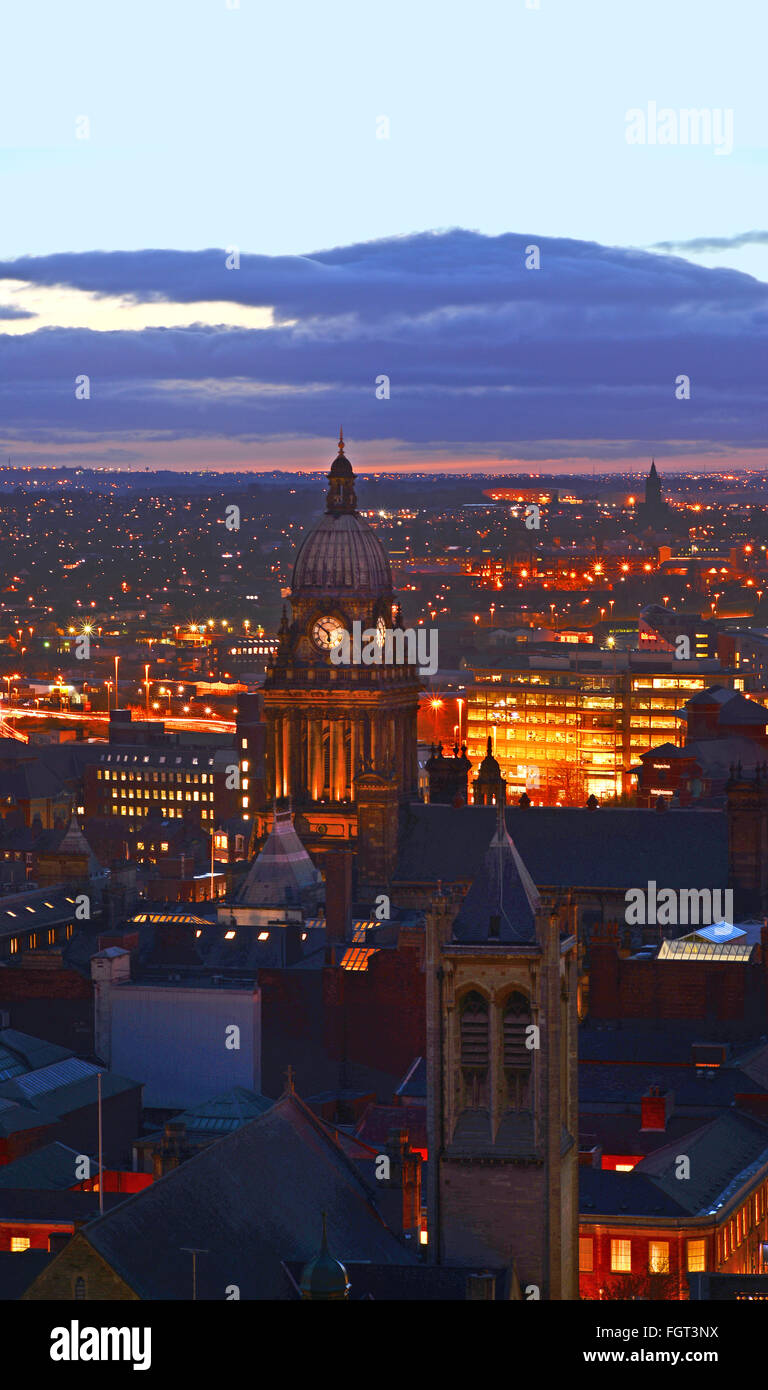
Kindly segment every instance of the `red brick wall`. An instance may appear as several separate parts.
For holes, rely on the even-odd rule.
[[[592,1239],[593,1271],[579,1273],[579,1290],[581,1299],[615,1298],[617,1293],[623,1291],[628,1297],[633,1291],[648,1298],[650,1290],[637,1287],[647,1281],[650,1241],[666,1241],[669,1246],[670,1279],[663,1289],[668,1299],[688,1299],[686,1238],[698,1239],[703,1237],[707,1239],[707,1269],[714,1268],[713,1239],[704,1232],[696,1228],[681,1231],[667,1228],[650,1229],[646,1227],[597,1227],[581,1224],[578,1235]],[[611,1271],[611,1239],[631,1240],[631,1272],[627,1274]],[[662,1291],[657,1286],[656,1295]]]
[[[420,934],[402,932],[397,951],[383,950],[369,958],[367,971],[356,972],[328,969],[324,970],[325,1046],[331,1058],[345,1055],[357,1063],[401,1077],[417,1056],[426,1054],[426,1029],[425,980],[423,972],[423,942]]]
[[[47,1224],[25,1224],[22,1222],[0,1223],[0,1251],[11,1251],[11,1237],[27,1237],[30,1241],[29,1249],[43,1250],[47,1251],[49,1247],[49,1235],[53,1232],[73,1233],[74,1227],[72,1223]]]
[[[595,941],[592,946],[589,982],[589,1013],[592,1018],[622,1019],[702,1019],[707,1017],[756,1023],[766,1018],[765,973],[763,965],[723,962],[638,960],[619,957],[615,944],[610,941]]]
[[[392,1084],[402,1077],[415,1058],[425,1053],[425,986],[422,933],[401,931],[398,949],[381,951],[369,958],[367,971],[352,972],[329,966],[320,971],[261,969],[258,982],[262,993],[262,1088],[267,1095],[281,1094],[287,1064],[294,1066],[297,1091],[304,1096],[339,1086],[343,1062],[349,1062],[355,1089],[369,1085],[384,1102],[391,1098]]]

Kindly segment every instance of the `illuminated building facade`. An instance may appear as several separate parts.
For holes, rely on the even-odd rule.
[[[546,805],[579,804],[592,793],[600,800],[632,790],[632,769],[642,754],[659,743],[681,744],[680,712],[689,698],[710,685],[716,662],[677,661],[622,652],[594,653],[587,657],[576,656],[503,655],[494,668],[475,668],[475,685],[468,690],[467,723],[467,752],[476,767],[485,755],[489,736],[512,802],[526,791],[532,801]]]
[[[165,735],[161,721],[131,721],[129,711],[113,711],[109,744],[85,773],[85,804],[87,817],[121,817],[129,827],[152,814],[168,820],[195,819],[209,832],[222,821],[237,816],[250,818],[263,799],[263,727],[259,720],[260,698],[255,695],[239,696],[235,736],[231,743],[186,744],[178,741],[178,735]]]
[[[311,829],[332,825],[333,834],[352,833],[362,771],[385,779],[397,795],[415,795],[418,783],[416,720],[420,685],[416,668],[405,664],[334,664],[330,653],[357,620],[363,631],[391,629],[397,620],[389,561],[380,542],[356,509],[355,476],[343,450],[343,436],[330,473],[325,515],[304,538],[296,557],[291,586],[291,621],[284,615],[277,653],[268,670],[264,688],[264,715],[267,728],[266,759],[267,799],[290,797]]]

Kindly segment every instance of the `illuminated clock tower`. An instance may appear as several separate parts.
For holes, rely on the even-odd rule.
[[[331,834],[355,834],[356,782],[362,775],[378,777],[399,798],[416,797],[418,784],[416,722],[420,684],[417,667],[384,663],[384,630],[400,624],[388,558],[378,538],[358,513],[354,475],[340,436],[338,454],[330,469],[325,515],[306,535],[296,557],[291,586],[291,618],[284,612],[278,647],[267,674],[264,689],[264,715],[267,726],[266,799],[289,797],[312,829],[325,825]],[[354,660],[354,643],[350,642],[351,663],[335,665],[330,654],[345,630],[351,635],[355,621],[365,630],[379,629],[381,661],[368,665]]]

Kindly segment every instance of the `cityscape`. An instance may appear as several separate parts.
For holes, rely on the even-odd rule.
[[[8,12],[0,149],[5,214],[0,231],[0,1298],[30,1367],[89,1361],[198,1377],[253,1354],[255,1324],[236,1305],[324,1302],[418,1305],[421,1360],[452,1344],[442,1320],[427,1343],[425,1305],[505,1304],[479,1315],[501,1340],[511,1324],[533,1374],[599,1364],[738,1364],[768,1295],[768,445],[766,441],[765,16],[753,0],[725,16],[713,0],[616,6],[608,0],[490,0],[473,15],[444,3],[262,7],[249,0],[134,0],[132,7],[43,3]]]
[[[0,498],[7,562],[0,620],[0,1008],[3,1243],[24,1299],[226,1299],[367,1298],[574,1300],[710,1299],[731,1285],[747,1298],[768,1278],[767,954],[768,950],[768,519],[764,475],[680,475],[651,460],[645,476],[494,481],[483,475],[357,476],[343,431],[320,473],[255,478],[6,468]],[[273,1201],[266,1175],[290,1153],[303,1176],[267,1240],[262,1203]],[[429,675],[405,646],[385,661],[386,633],[435,632],[440,661]],[[264,1183],[251,1211],[234,1198],[240,1165],[257,1165]],[[370,634],[371,658],[333,659],[354,625]],[[187,1226],[206,1235],[193,1267],[183,1241]],[[212,1212],[206,1192],[215,1175],[222,1205]],[[143,1222],[156,1231],[148,1266]]]

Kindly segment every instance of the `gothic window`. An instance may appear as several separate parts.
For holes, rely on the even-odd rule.
[[[460,1029],[460,1049],[463,1097],[463,1106],[469,1108],[479,1108],[487,1103],[487,1087],[489,1056],[489,1022],[487,1001],[475,990],[465,996],[461,1006]]]
[[[503,1018],[503,1055],[508,1107],[513,1110],[530,1109],[530,1080],[532,1053],[527,1044],[527,1030],[531,1022],[531,1011],[529,1001],[521,992],[514,992],[509,997],[505,1006]]]

